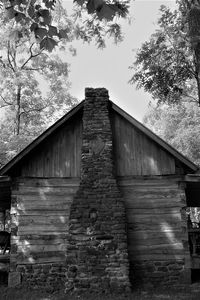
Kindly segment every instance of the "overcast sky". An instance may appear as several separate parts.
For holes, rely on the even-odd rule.
[[[131,72],[128,68],[134,60],[134,54],[133,49],[139,48],[144,41],[148,39],[155,30],[156,26],[156,21],[159,15],[159,7],[163,4],[172,8],[176,8],[175,0],[168,0],[164,1],[154,0],[155,1],[147,0],[134,0],[131,5],[132,24],[128,26],[128,23],[123,21],[124,41],[116,46],[112,42],[108,41],[106,49],[102,50],[98,50],[94,45],[87,45],[80,42],[72,43],[77,49],[77,56],[73,57],[66,56],[66,60],[71,62],[71,67],[70,80],[72,83],[71,94],[81,100],[84,99],[84,91],[85,87],[106,87],[109,91],[110,99],[137,119],[141,121],[148,104],[151,98],[150,95],[146,94],[141,90],[138,91],[133,85],[128,84],[128,82],[131,77]],[[67,9],[72,1],[63,0]]]

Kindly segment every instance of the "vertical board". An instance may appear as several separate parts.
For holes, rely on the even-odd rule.
[[[115,112],[112,119],[113,137],[114,151],[116,166],[117,175],[120,176],[143,175],[164,175],[175,174],[175,161],[171,154],[161,148],[161,146],[157,144],[128,121],[117,113]]]
[[[44,141],[28,156],[26,161],[22,164],[21,169],[21,176],[40,177],[79,177],[80,175],[81,154],[82,136],[82,115],[79,113],[67,122]]]

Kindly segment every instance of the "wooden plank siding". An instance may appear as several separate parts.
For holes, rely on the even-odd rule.
[[[70,205],[77,190],[79,185],[79,179],[75,178],[52,178],[48,179],[36,178],[19,178],[15,184],[15,188],[12,192],[12,196],[15,200],[15,204],[11,211],[12,218],[17,225],[17,235],[12,237],[12,244],[17,246],[17,264],[59,262],[57,261],[63,262],[64,260],[68,236],[68,225]]]
[[[169,153],[163,149],[146,135],[140,131],[133,125],[120,115],[115,112],[112,116],[113,139],[116,170],[118,176],[145,175],[160,175],[175,174],[175,160],[173,156]]]
[[[140,131],[132,124],[116,112],[114,112],[112,116],[113,143],[114,151],[114,157],[117,176],[148,175],[162,175],[175,174],[175,160],[173,156],[163,149],[146,135]],[[40,144],[22,164],[21,167],[21,176],[42,177],[79,177],[80,174],[82,136],[82,114],[78,112],[70,121],[65,123],[58,131],[56,131]]]
[[[11,190],[10,188],[11,182],[10,178],[5,176],[0,177],[0,211],[5,210],[10,208],[10,204]]]
[[[153,179],[149,178],[141,179],[119,178],[119,186],[125,202],[128,225],[128,246],[130,258],[130,261],[142,261],[161,260],[163,261],[175,259],[184,259],[186,254],[189,258],[189,249],[185,249],[185,243],[188,239],[186,227],[187,227],[186,222],[182,217],[182,210],[186,205],[185,195],[183,190],[179,186],[177,178],[166,179],[160,175],[159,179]]]
[[[187,226],[181,216],[181,211],[185,204],[185,196],[183,192],[179,187],[177,178],[167,179],[157,179],[145,178],[145,180],[128,178],[118,178],[119,187],[122,193],[126,209],[128,228],[128,248],[131,261],[158,260],[167,260],[184,258],[187,253],[184,247],[184,241],[188,241],[187,232],[182,229]],[[19,255],[18,263],[43,263],[43,262],[63,260],[68,236],[68,226],[69,210],[73,197],[79,186],[79,178],[52,178],[48,179],[34,178],[20,178],[16,184],[16,189],[12,191],[12,197],[15,197],[16,207],[11,209],[11,214],[17,216],[18,232],[13,241],[17,246]]]
[[[22,164],[21,171],[21,176],[42,177],[76,177],[80,176],[80,163],[81,155],[82,133],[82,119],[80,113],[74,116],[72,122],[67,122],[60,128],[56,131],[40,144],[26,161]]]

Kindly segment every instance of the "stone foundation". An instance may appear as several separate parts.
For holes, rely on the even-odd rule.
[[[58,290],[64,288],[66,279],[65,278],[66,269],[65,266],[57,263],[52,263],[50,264],[45,264],[21,265],[17,266],[17,272],[21,273],[21,282],[22,284],[31,288],[38,288],[42,289],[43,288],[47,290],[52,291]]]
[[[187,272],[185,268],[185,264],[184,260],[171,260],[167,261],[148,261],[132,262],[131,264],[131,268],[134,269],[134,276],[130,277],[137,281],[137,283],[142,285],[143,286],[148,285],[152,285],[156,287],[158,286],[158,284],[162,286],[170,285],[174,285],[182,283],[184,283],[184,279]]]

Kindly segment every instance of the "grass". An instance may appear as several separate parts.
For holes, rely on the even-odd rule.
[[[111,295],[96,295],[88,294],[80,295],[67,295],[62,291],[51,294],[41,290],[30,290],[23,288],[14,288],[0,287],[0,300],[95,300],[155,300],[200,300],[200,283],[199,286],[188,287],[176,289],[161,289],[145,290],[141,290],[133,291],[132,293],[124,295],[119,295],[115,294]]]

